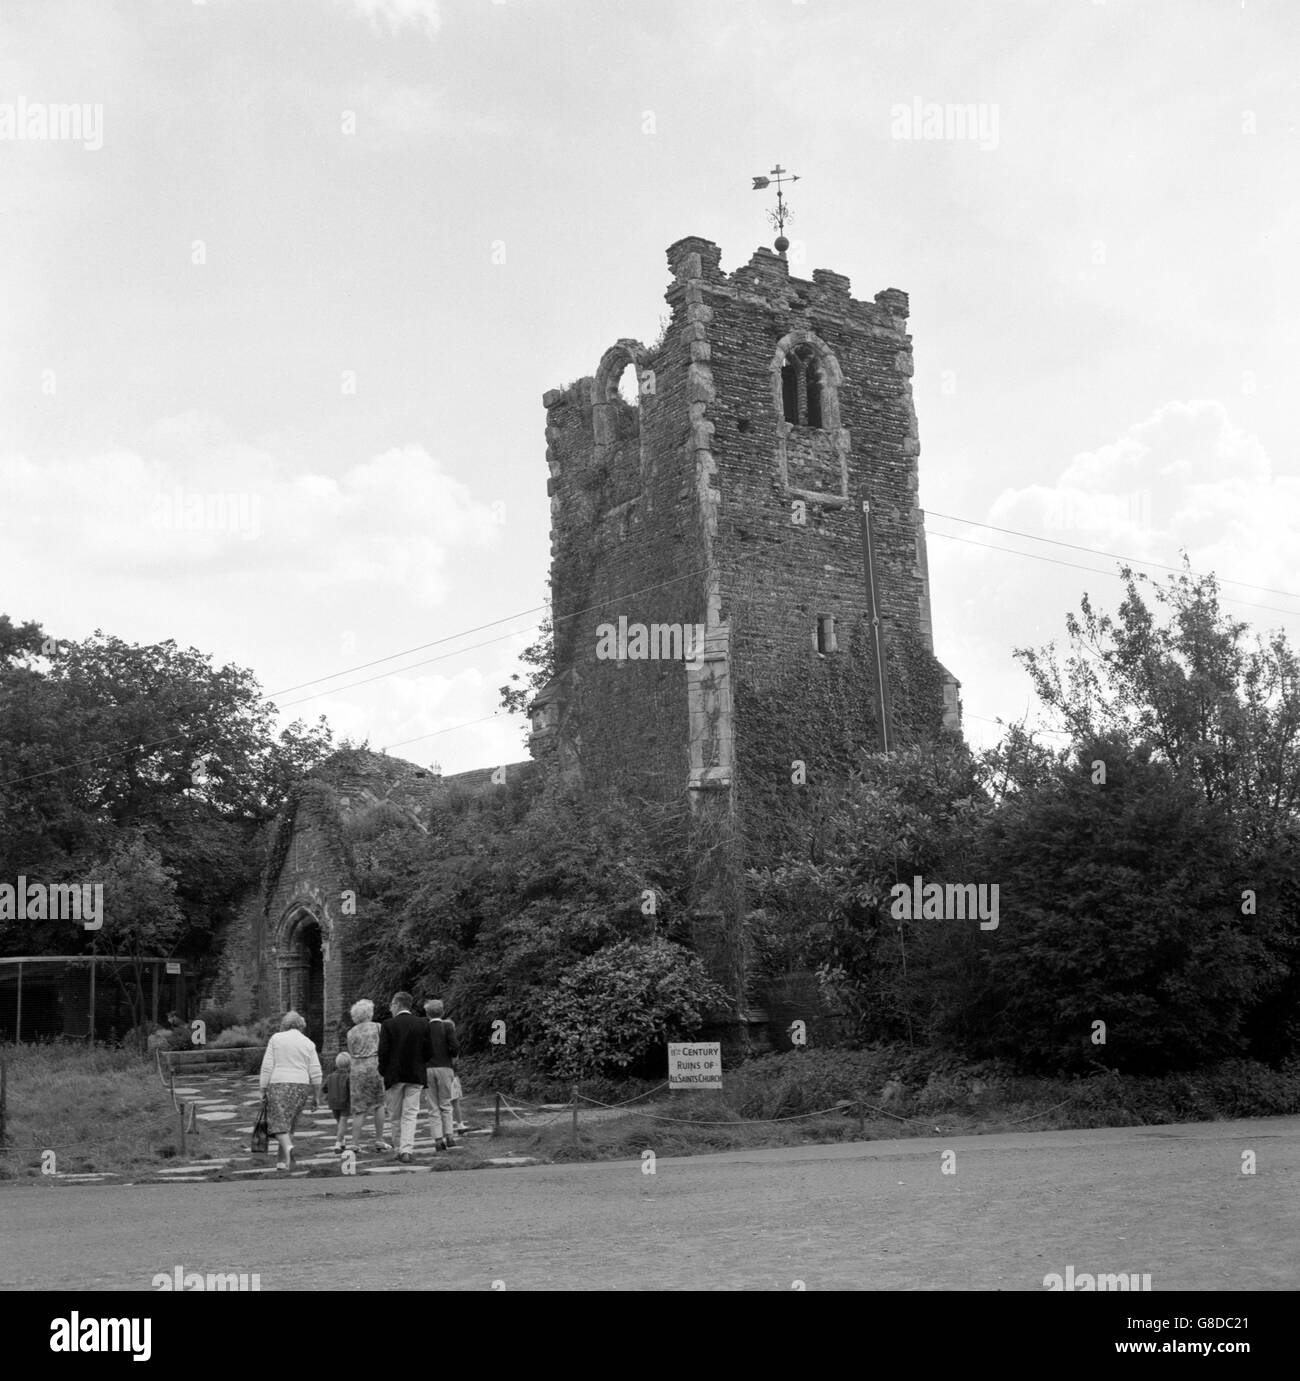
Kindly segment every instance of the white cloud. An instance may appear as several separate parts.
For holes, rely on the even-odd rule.
[[[396,32],[405,27],[421,29],[430,39],[440,30],[441,24],[439,0],[335,0],[342,3],[370,21],[373,27],[378,28],[381,19],[385,21],[391,31]]]
[[[991,508],[990,522],[1097,549],[1176,565],[1184,548],[1194,569],[1215,571],[1220,578],[1289,589],[1298,587],[1292,542],[1300,524],[1300,478],[1273,474],[1273,467],[1258,438],[1234,425],[1223,402],[1211,400],[1169,401],[1113,442],[1074,457],[1051,485],[1038,484],[1004,492]]]
[[[461,573],[474,551],[487,558],[502,532],[490,504],[478,499],[420,446],[397,447],[350,467],[338,476],[293,470],[289,463],[226,434],[218,422],[197,413],[167,419],[150,430],[140,453],[120,448],[89,456],[35,461],[21,454],[0,455],[0,491],[9,496],[4,537],[10,564],[34,577],[55,555],[62,580],[87,590],[110,572],[115,581],[167,582],[212,591],[220,581],[271,580],[284,598],[344,590],[421,605],[441,603],[447,593],[450,567]]]
[[[1235,425],[1221,401],[1168,402],[1110,442],[1061,463],[1055,478],[1003,492],[987,513],[989,523],[1085,548],[1073,551],[978,528],[959,528],[942,521],[933,530],[1050,560],[1007,554],[941,538],[929,542],[937,654],[963,681],[967,737],[978,746],[996,741],[1001,731],[975,714],[1015,720],[1028,709],[1031,724],[1039,721],[1042,708],[1012,654],[1014,646],[1065,645],[1065,612],[1076,611],[1085,590],[1098,608],[1114,611],[1123,593],[1115,561],[1104,553],[1178,567],[1184,550],[1194,571],[1217,574],[1225,611],[1261,631],[1281,626],[1300,642],[1300,601],[1268,590],[1300,591],[1293,543],[1300,526],[1300,477],[1276,474],[1258,438]],[[1145,568],[1161,584],[1170,572]]]

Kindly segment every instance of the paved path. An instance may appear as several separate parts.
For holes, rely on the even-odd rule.
[[[473,1173],[137,1186],[11,1185],[0,1189],[0,1288],[148,1289],[156,1272],[258,1271],[262,1289],[359,1288],[518,1289],[789,1289],[797,1279],[809,1288],[1040,1289],[1048,1272],[1150,1272],[1153,1289],[1290,1289],[1300,1285],[1300,1117],[1168,1127],[941,1138],[730,1153],[659,1161],[652,1176],[636,1161],[487,1170]],[[956,1174],[941,1174],[941,1153],[956,1152]],[[1256,1153],[1256,1174],[1241,1173],[1245,1150]]]
[[[272,1139],[268,1155],[250,1153],[251,1132],[261,1100],[257,1076],[225,1071],[190,1070],[174,1087],[176,1102],[196,1105],[198,1131],[189,1135],[184,1162],[154,1166],[123,1174],[69,1172],[63,1169],[50,1178],[62,1183],[187,1182],[284,1176],[275,1167],[278,1146]],[[332,1151],[336,1136],[336,1120],[323,1103],[320,1109],[303,1112],[294,1135],[296,1175],[322,1174],[339,1169],[339,1159]],[[433,1146],[432,1116],[422,1102],[413,1169],[397,1165],[394,1153],[373,1152],[373,1126],[368,1118],[355,1171],[358,1175],[412,1173],[427,1170],[438,1155]],[[493,1117],[492,1101],[466,1096],[461,1105],[470,1130],[461,1136],[461,1145],[448,1153],[454,1156],[472,1144],[481,1149],[489,1143]],[[540,1127],[560,1115],[555,1107],[516,1104],[513,1111],[502,1113],[503,1120]],[[583,1110],[587,1120],[609,1115],[596,1110]],[[395,1130],[390,1123],[387,1129],[388,1140],[395,1141]]]

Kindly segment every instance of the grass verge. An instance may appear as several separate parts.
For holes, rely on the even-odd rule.
[[[56,1044],[33,1046],[0,1045],[0,1056],[7,1068],[6,1144],[0,1148],[0,1181],[42,1176],[43,1163],[62,1173],[114,1172],[173,1161],[178,1151],[179,1121],[166,1090],[160,1085],[153,1060],[132,1051]]]

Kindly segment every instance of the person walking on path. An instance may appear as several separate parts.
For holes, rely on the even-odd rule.
[[[412,1162],[421,1091],[427,1086],[426,1068],[433,1059],[429,1022],[411,1012],[412,995],[403,991],[395,994],[390,1005],[391,1017],[381,1025],[377,1062],[386,1088],[387,1112],[390,1119],[399,1122],[399,1162]]]
[[[346,1051],[339,1051],[335,1058],[335,1070],[324,1080],[327,1104],[336,1117],[336,1142],[334,1148],[335,1154],[341,1154],[345,1149],[350,1127],[350,1078],[349,1074],[350,1056]]]
[[[373,1020],[374,1004],[368,999],[361,999],[350,1008],[350,1017],[354,1024],[347,1034],[346,1043],[351,1060],[349,1087],[352,1122],[351,1138],[353,1151],[359,1152],[363,1121],[367,1115],[373,1115],[375,1141],[373,1149],[380,1152],[392,1150],[384,1135],[385,1105],[385,1085],[379,1070],[378,1056],[381,1026]]]
[[[462,1107],[463,1089],[458,1073],[458,1056],[451,1059],[452,1079],[451,1101],[453,1114],[453,1129],[457,1135],[468,1132],[470,1126],[464,1121]],[[446,1015],[444,1006],[443,1022],[451,1033],[455,1033],[455,1021]]]
[[[428,1070],[428,1090],[431,1109],[434,1115],[434,1133],[436,1150],[443,1151],[455,1145],[452,1103],[453,1077],[453,1062],[459,1053],[454,1024],[443,1019],[444,1003],[436,998],[424,1003],[424,1009],[429,1019],[430,1044],[432,1052]]]
[[[260,1069],[259,1084],[266,1101],[269,1133],[276,1137],[279,1146],[278,1169],[291,1170],[293,1165],[292,1133],[297,1119],[310,1100],[314,1106],[318,1104],[322,1078],[321,1066],[315,1045],[305,1035],[305,1019],[292,1009],[281,1019],[281,1031],[270,1036]]]
[[[462,1106],[463,1090],[455,1065],[453,1065],[451,1098],[454,1124],[454,1130],[457,1135],[470,1131],[468,1124],[464,1122]]]

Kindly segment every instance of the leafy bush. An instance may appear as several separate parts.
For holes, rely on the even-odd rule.
[[[526,1043],[525,1054],[534,1056],[560,1077],[581,1077],[620,1071],[645,1071],[670,1040],[686,1039],[699,1030],[707,1009],[725,1006],[726,994],[708,977],[700,961],[681,947],[663,939],[647,941],[625,940],[609,945],[575,964],[538,1003],[539,1031]]]
[[[384,828],[367,842],[357,915],[343,921],[343,946],[365,966],[358,992],[436,994],[446,1001],[464,1051],[488,1049],[494,1021],[505,1021],[511,1050],[540,1037],[540,1003],[556,992],[563,974],[604,947],[627,939],[646,940],[652,931],[667,940],[685,940],[688,931],[680,818],[616,796],[539,788],[523,777],[483,798],[436,806],[426,835],[404,827]],[[647,890],[656,895],[653,921],[641,909]]]
[[[984,948],[985,972],[998,1001],[981,1043],[988,1053],[1008,1055],[1032,1070],[1080,1069],[1097,1056],[1128,1073],[1154,1073],[1189,1069],[1242,1054],[1247,1045],[1246,1019],[1253,1003],[1277,978],[1278,963],[1265,917],[1243,916],[1239,902],[1251,879],[1241,868],[1228,822],[1204,802],[1193,782],[1120,737],[1081,742],[1072,763],[1063,766],[1046,786],[1003,806],[988,832],[984,874],[1001,882],[1001,930]],[[1098,1018],[1109,1027],[1106,1045],[1093,1047],[1088,1039]],[[1105,788],[1094,783],[1093,762],[1106,764]]]
[[[205,1032],[208,1044],[212,1044],[218,1036],[228,1029],[243,1025],[248,1020],[247,1013],[234,1006],[209,1006],[198,1011],[198,1018],[205,1023]]]
[[[208,1045],[213,1048],[252,1047],[264,1047],[272,1034],[278,1029],[278,1019],[271,1017],[265,1017],[250,1025],[234,1025],[223,1030],[215,1039],[209,1040]]]

